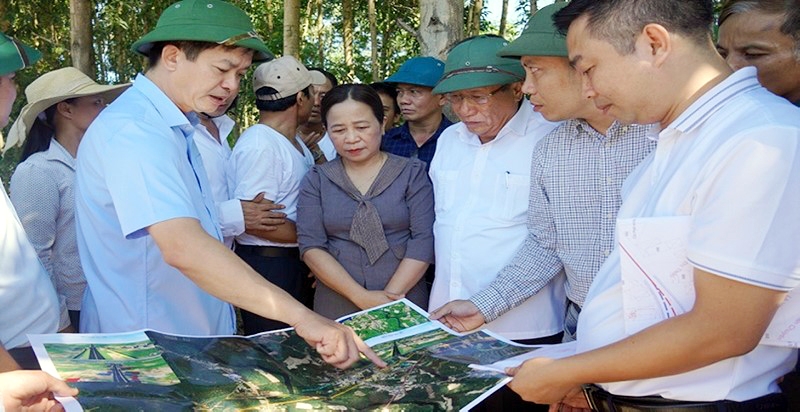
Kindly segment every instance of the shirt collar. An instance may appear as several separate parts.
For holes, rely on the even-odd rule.
[[[52,138],[48,150],[43,153],[44,157],[49,161],[57,161],[62,163],[74,170],[75,170],[76,159],[54,138]]]
[[[200,121],[194,113],[184,114],[178,107],[159,87],[143,74],[139,73],[135,79],[132,87],[142,93],[150,102],[166,123],[171,127],[176,127],[182,130],[185,135],[193,129],[193,125]]]
[[[505,136],[512,133],[519,136],[525,135],[526,133],[530,118],[534,113],[531,105],[527,99],[523,99],[518,110],[515,114],[500,130],[495,138],[485,144],[490,144],[501,139]],[[478,136],[472,132],[461,122],[459,124],[461,129],[460,138],[465,142],[471,144],[482,145]]]
[[[724,80],[705,93],[678,116],[665,130],[671,129],[683,133],[691,132],[695,128],[702,124],[705,120],[726,104],[733,96],[746,91],[762,87],[759,83],[756,76],[756,69],[753,67],[745,67],[733,73]]]

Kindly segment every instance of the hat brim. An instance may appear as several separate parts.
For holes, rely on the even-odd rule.
[[[12,73],[30,66],[37,62],[43,56],[39,51],[18,41],[13,41],[9,36],[5,36],[10,40],[2,46],[2,50],[0,50],[0,56],[10,56],[0,58],[0,75],[5,75]],[[20,51],[25,54],[24,58],[20,55]]]
[[[229,39],[242,34],[241,31],[221,26],[207,26],[200,30],[186,30],[185,26],[179,25],[171,26],[167,25],[156,28],[142,37],[131,46],[131,50],[146,57],[152,47],[153,43],[167,41],[197,41],[215,43]],[[251,37],[237,41],[232,45],[254,50],[253,62],[264,62],[274,59],[274,56],[260,38]]]
[[[420,81],[421,73],[414,73],[403,71],[398,71],[392,75],[388,78],[383,81],[392,85],[403,84],[407,84],[431,88],[435,87],[436,83],[432,84],[428,84],[424,82]]]
[[[483,87],[509,84],[525,80],[507,73],[498,72],[494,73],[478,72],[472,73],[461,73],[444,79],[438,83],[431,93],[436,94],[442,94]]]
[[[559,34],[555,33],[541,33],[524,33],[506,46],[498,51],[497,56],[500,57],[515,58],[519,59],[523,56],[541,56],[568,57],[565,38]]]
[[[108,103],[114,100],[128,88],[132,84],[129,83],[120,85],[105,85],[91,84],[81,88],[67,95],[54,96],[27,104],[22,108],[18,117],[11,127],[7,137],[6,145],[3,149],[3,153],[13,147],[23,144],[39,114],[51,106],[62,101],[73,98],[96,95],[102,95]]]

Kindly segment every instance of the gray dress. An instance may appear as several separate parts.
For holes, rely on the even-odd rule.
[[[430,263],[434,261],[432,227],[434,218],[432,187],[422,161],[390,155],[367,194],[362,197],[347,179],[344,184],[335,182],[343,173],[343,166],[339,158],[325,164],[314,166],[306,176],[300,187],[297,216],[297,232],[301,256],[308,250],[315,248],[323,249],[332,255],[357,282],[369,290],[383,290],[404,257]],[[350,237],[353,219],[359,208],[369,202],[377,212],[389,249],[371,260],[366,250]],[[315,312],[332,319],[360,310],[356,305],[318,281],[314,301]],[[427,307],[429,293],[423,278],[406,294],[406,298],[423,308]],[[382,179],[386,184],[384,190],[374,190]]]

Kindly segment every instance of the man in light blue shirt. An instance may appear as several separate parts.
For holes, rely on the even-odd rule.
[[[207,175],[193,139],[198,112],[213,113],[223,108],[238,91],[240,80],[253,60],[265,61],[272,55],[253,30],[249,17],[235,5],[217,0],[186,0],[164,10],[155,29],[133,44],[133,50],[149,57],[149,70],[137,76],[133,86],[100,115],[87,131],[78,154],[76,207],[79,249],[88,284],[81,324],[81,332],[117,332],[149,328],[171,333],[198,335],[234,334],[235,318],[231,303],[248,310],[293,325],[299,335],[315,347],[324,360],[338,367],[347,367],[358,359],[360,350],[379,364],[383,364],[349,329],[320,317],[254,272],[223,245]]]

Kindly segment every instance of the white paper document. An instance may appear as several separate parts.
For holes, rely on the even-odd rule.
[[[617,233],[620,251],[625,330],[630,335],[659,322],[686,312],[693,307],[695,296],[693,277],[693,266],[687,261],[687,248],[691,217],[673,217],[617,219]],[[760,343],[779,346],[800,347],[800,293],[797,288],[790,292],[771,322]]]

